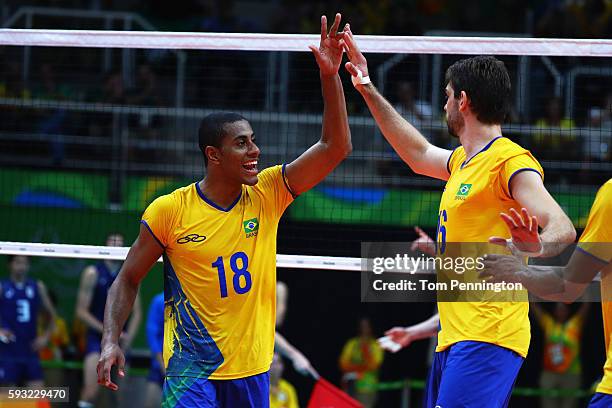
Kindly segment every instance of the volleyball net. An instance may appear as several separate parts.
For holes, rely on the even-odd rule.
[[[198,123],[208,112],[235,111],[249,119],[261,150],[260,168],[291,161],[320,138],[323,106],[318,68],[307,46],[318,43],[319,35],[228,34],[0,29],[0,253],[32,256],[32,275],[41,278],[57,296],[62,315],[72,314],[80,271],[93,260],[124,260],[128,247],[104,247],[107,234],[118,232],[126,236],[126,246],[137,236],[141,214],[152,199],[203,178],[205,169],[197,143]],[[612,40],[591,40],[434,36],[416,37],[355,36],[368,60],[371,78],[383,95],[434,144],[451,149],[458,143],[448,133],[444,117],[444,72],[453,61],[473,55],[490,54],[502,59],[510,72],[513,90],[511,111],[502,133],[533,152],[545,169],[545,185],[579,229],[584,226],[596,190],[612,174]],[[354,332],[358,315],[375,315],[379,331],[405,321],[405,313],[393,304],[360,305],[360,281],[332,271],[361,271],[361,243],[371,241],[411,241],[415,236],[412,227],[417,225],[434,234],[443,182],[416,175],[396,155],[380,133],[360,95],[353,89],[348,73],[341,70],[354,151],[324,182],[296,199],[287,210],[279,227],[277,264],[279,277],[292,289],[292,303],[309,306],[292,309],[286,331],[315,333],[326,324],[341,333]],[[305,355],[317,355],[319,361],[335,361],[344,339],[321,335],[300,345]],[[142,284],[143,306],[163,286],[158,265]],[[427,317],[432,311],[426,304],[411,315],[414,320]],[[146,344],[141,334],[136,347]]]
[[[197,143],[197,127],[203,115],[218,110],[240,112],[252,123],[261,151],[260,167],[291,161],[320,138],[323,105],[316,63],[306,46],[318,43],[318,35],[227,34],[2,29],[0,33],[0,109],[3,118],[0,125],[1,241],[101,245],[109,232],[118,231],[130,239],[136,234],[141,213],[155,197],[204,177],[204,165]],[[443,110],[444,71],[453,61],[473,54],[493,54],[506,62],[513,83],[513,106],[503,134],[531,150],[544,166],[546,185],[577,226],[583,227],[597,186],[610,174],[610,131],[612,111],[611,41],[598,40],[550,40],[525,38],[357,36],[357,41],[368,58],[372,80],[401,113],[436,145],[453,149],[458,141],[448,135]],[[341,72],[345,88],[354,152],[318,186],[297,199],[286,212],[279,233],[280,254],[359,257],[361,240],[411,240],[414,224],[433,231],[443,183],[415,175],[388,146],[345,72]]]

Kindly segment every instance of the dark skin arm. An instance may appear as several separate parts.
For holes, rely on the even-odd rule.
[[[503,255],[487,255],[484,264],[484,269],[480,274],[480,278],[489,278],[491,282],[519,282],[530,292],[544,299],[548,300],[568,303],[574,301],[580,297],[594,278],[607,264],[579,250],[575,250],[566,267],[532,266],[524,265],[518,257]]]
[[[297,195],[307,191],[319,183],[351,152],[352,148],[345,101],[342,84],[338,74],[338,70],[342,60],[343,48],[343,33],[337,33],[341,18],[340,14],[336,14],[334,22],[328,34],[327,31],[327,19],[323,15],[321,19],[321,39],[319,47],[310,46],[319,67],[324,106],[322,132],[320,140],[297,158],[286,166],[286,176],[292,192]]]
[[[132,246],[120,271],[109,291],[105,308],[103,333],[101,345],[101,355],[97,367],[98,383],[115,391],[119,387],[111,381],[111,369],[113,365],[117,365],[119,375],[124,376],[125,357],[119,343],[121,332],[134,304],[141,281],[146,275],[150,269],[163,253],[163,249],[145,226],[141,225],[139,235]]]

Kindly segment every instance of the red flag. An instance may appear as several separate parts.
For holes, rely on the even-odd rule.
[[[322,378],[319,378],[315,386],[308,404],[308,408],[363,408],[363,405],[356,400],[352,398],[341,390]]]

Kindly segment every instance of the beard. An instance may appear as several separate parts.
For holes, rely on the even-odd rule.
[[[464,121],[463,117],[458,112],[447,115],[447,128],[450,135],[456,138],[459,138],[459,133],[463,130],[464,126]]]

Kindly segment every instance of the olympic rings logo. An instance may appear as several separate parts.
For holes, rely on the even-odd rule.
[[[199,235],[194,233],[195,234],[190,234],[184,237],[177,239],[176,243],[181,244],[185,244],[191,242],[201,242],[205,240],[206,240],[206,236]]]

